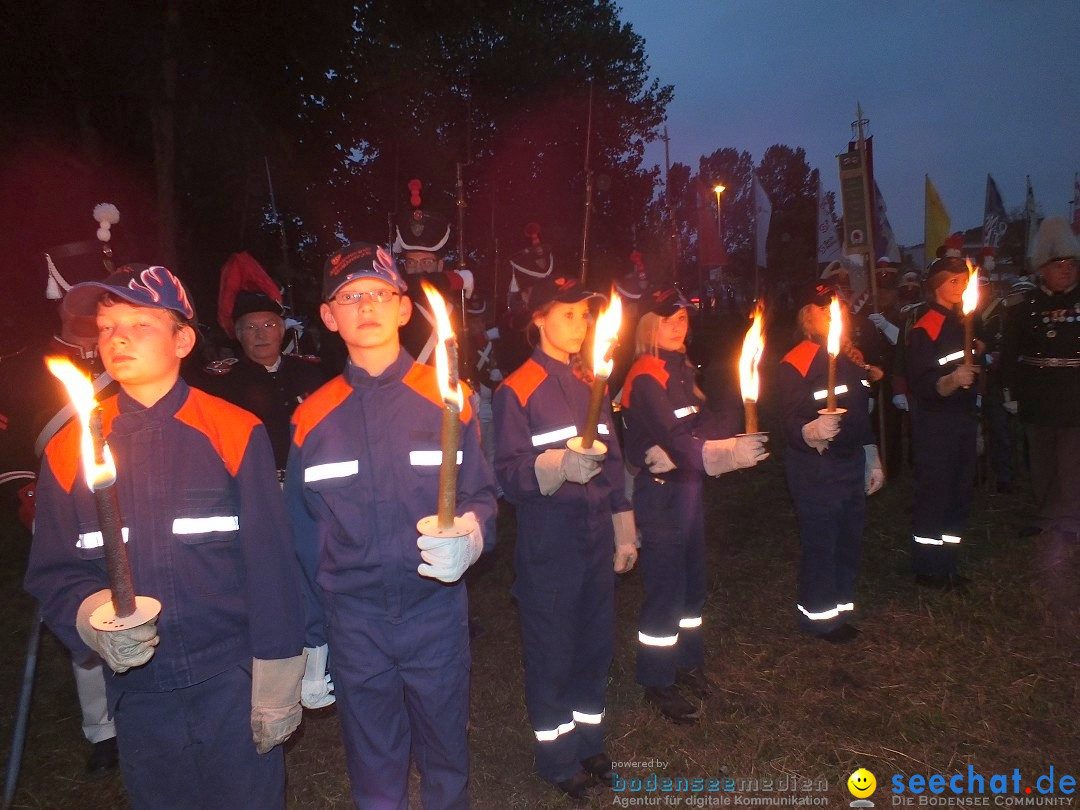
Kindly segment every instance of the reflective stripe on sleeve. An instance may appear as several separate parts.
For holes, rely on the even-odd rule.
[[[556,729],[546,730],[534,730],[535,738],[541,742],[552,741],[558,738],[558,737],[571,731],[575,728],[575,723],[572,721],[559,725]]]
[[[572,425],[566,427],[540,434],[535,434],[530,438],[534,447],[559,442],[564,442],[578,435],[576,427]]]
[[[947,355],[938,359],[939,365],[943,366],[950,362],[962,359],[964,356],[964,351],[958,351]]]
[[[666,647],[674,646],[678,641],[678,634],[671,636],[659,637],[655,636],[651,636],[639,631],[639,642],[647,646]]]
[[[942,534],[941,538],[943,543],[957,544],[961,543],[961,537],[952,535]]]
[[[837,606],[838,612],[845,612],[854,610],[854,603],[842,603]]]
[[[699,628],[702,624],[702,619],[701,615],[696,617],[688,617],[680,619],[679,626],[681,628]]]
[[[210,532],[223,532],[238,531],[239,525],[237,516],[222,515],[202,518],[178,518],[173,521],[172,529],[174,534],[196,534]]]
[[[603,720],[606,712],[601,712],[597,714],[592,714],[575,711],[572,714],[574,721],[580,723],[594,725],[599,725]]]
[[[597,432],[602,435],[609,435],[609,431],[607,425],[603,423],[599,423],[597,426]]]
[[[341,478],[358,474],[358,460],[354,460],[320,464],[305,468],[304,473],[304,482],[308,483],[335,478]]]
[[[410,464],[413,466],[440,466],[442,462],[442,450],[426,450],[424,451],[410,451]],[[456,459],[456,464],[461,466],[463,457],[463,452],[458,449]]]
[[[915,535],[913,538],[915,543],[925,545],[943,545],[942,539],[923,537]]]
[[[685,417],[699,412],[699,406],[688,406],[674,410],[674,415],[677,419],[681,419]]]
[[[827,398],[827,389],[823,389],[814,392],[812,397],[816,400],[823,400]],[[834,389],[836,395],[847,393],[848,388],[845,384],[841,384]]]
[[[83,549],[91,549],[103,547],[103,534],[99,531],[94,532],[80,533],[75,547]],[[124,527],[121,529],[123,542],[128,542],[128,527]]]

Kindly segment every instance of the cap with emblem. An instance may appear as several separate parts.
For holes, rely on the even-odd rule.
[[[195,309],[181,281],[168,269],[162,266],[150,266],[143,264],[129,264],[123,266],[103,280],[83,282],[72,287],[63,300],[62,305],[70,314],[87,317],[96,315],[98,302],[104,293],[108,293],[136,306],[172,310],[188,321],[195,321]]]
[[[692,307],[692,303],[676,285],[667,285],[650,289],[644,296],[646,312],[656,313],[662,317],[669,317],[682,309]]]
[[[332,254],[326,261],[323,268],[323,299],[329,301],[346,284],[357,279],[372,278],[386,282],[403,293],[407,290],[406,284],[396,267],[392,256],[382,247],[369,243],[357,242],[346,246]]]
[[[539,312],[552,303],[574,303],[593,298],[601,298],[605,297],[588,289],[577,279],[572,277],[558,276],[553,276],[538,281],[532,288],[529,300],[530,309],[534,312]]]
[[[554,269],[554,260],[550,246],[541,240],[541,225],[532,221],[524,228],[524,233],[529,242],[528,246],[511,256],[510,263],[513,274],[510,290],[517,291],[521,286],[530,287],[540,279],[552,277]]]

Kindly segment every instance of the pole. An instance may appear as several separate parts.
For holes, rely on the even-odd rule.
[[[670,225],[671,264],[670,269],[671,279],[674,283],[678,281],[678,263],[681,250],[675,209],[674,198],[671,187],[670,178],[669,136],[666,124],[663,130],[662,139],[664,143],[665,153],[665,193]]]
[[[723,303],[726,299],[724,287],[724,270],[723,259],[726,258],[726,250],[724,246],[724,232],[723,228],[721,196],[725,189],[723,185],[718,184],[713,188],[716,194],[717,206],[717,218],[719,246],[720,255],[717,257],[721,259],[719,266],[718,280],[719,290],[719,301]]]
[[[857,104],[857,118],[855,124],[858,136],[857,143],[863,170],[862,174],[867,227],[867,244],[868,248],[867,259],[872,311],[877,314],[880,310],[876,276],[876,259],[874,239],[874,213],[870,193],[870,181],[864,134],[864,124],[868,124],[868,119],[863,118],[861,104]],[[884,379],[878,389],[878,403],[877,412],[879,447],[880,458],[883,470],[887,468],[887,457],[885,411]]]
[[[584,163],[585,183],[584,223],[583,223],[580,279],[583,286],[587,283],[589,264],[588,248],[589,240],[589,232],[592,204],[593,182],[593,175],[590,161],[593,113],[594,82],[590,80]]]
[[[36,603],[28,640],[22,681],[14,721],[9,759],[6,771],[3,800],[3,810],[8,810],[12,805],[21,768],[21,761],[24,750],[26,733],[40,645],[42,618],[42,609],[40,603]]]
[[[290,310],[293,309],[292,286],[291,273],[289,267],[289,253],[288,244],[284,221],[278,210],[269,164],[268,157],[264,155],[264,164],[267,178],[269,195],[272,211],[279,228],[279,240],[282,256],[282,273],[284,278],[286,290],[286,302]]]

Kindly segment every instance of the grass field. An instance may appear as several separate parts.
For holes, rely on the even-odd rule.
[[[1052,558],[1046,540],[1018,538],[1029,508],[1024,496],[977,495],[972,528],[961,555],[974,584],[968,596],[917,590],[908,571],[910,475],[901,476],[872,498],[854,620],[864,632],[855,643],[840,647],[804,637],[797,630],[794,605],[798,542],[780,457],[776,453],[760,468],[707,482],[710,593],[704,616],[710,670],[718,686],[698,726],[672,726],[644,702],[632,676],[641,578],[632,572],[617,587],[616,657],[609,682],[609,752],[615,761],[665,763],[617,769],[623,778],[671,777],[733,779],[736,789],[727,793],[680,793],[664,806],[709,806],[708,798],[757,798],[757,806],[780,806],[785,796],[817,797],[842,808],[852,800],[844,785],[853,769],[865,767],[877,777],[876,807],[891,806],[891,775],[977,773],[984,775],[1022,773],[1021,790],[1043,773],[1080,775],[1080,698],[1079,555]],[[516,609],[509,595],[514,527],[513,509],[501,510],[498,550],[470,573],[472,612],[485,631],[473,641],[471,748],[474,808],[558,808],[570,805],[532,773],[531,733],[525,711]],[[25,808],[122,808],[127,804],[117,775],[90,781],[82,770],[89,748],[82,738],[68,659],[51,634],[44,639],[16,807]],[[287,746],[289,808],[342,808],[351,806],[338,724],[332,709],[306,715],[302,730]],[[0,673],[0,728],[5,762],[32,606],[20,585],[26,554],[26,535],[7,525],[0,550],[0,590],[6,605]],[[615,807],[616,793],[595,797],[592,807]],[[817,791],[787,788],[808,779]]]

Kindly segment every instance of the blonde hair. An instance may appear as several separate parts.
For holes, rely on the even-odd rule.
[[[657,357],[659,352],[658,341],[658,333],[661,320],[661,316],[654,312],[648,312],[641,316],[638,323],[635,336],[635,358],[648,354]],[[693,387],[694,394],[701,402],[705,402],[707,398],[695,381]],[[677,350],[684,354],[684,362],[688,368],[694,368],[686,354],[686,347],[685,343]]]

